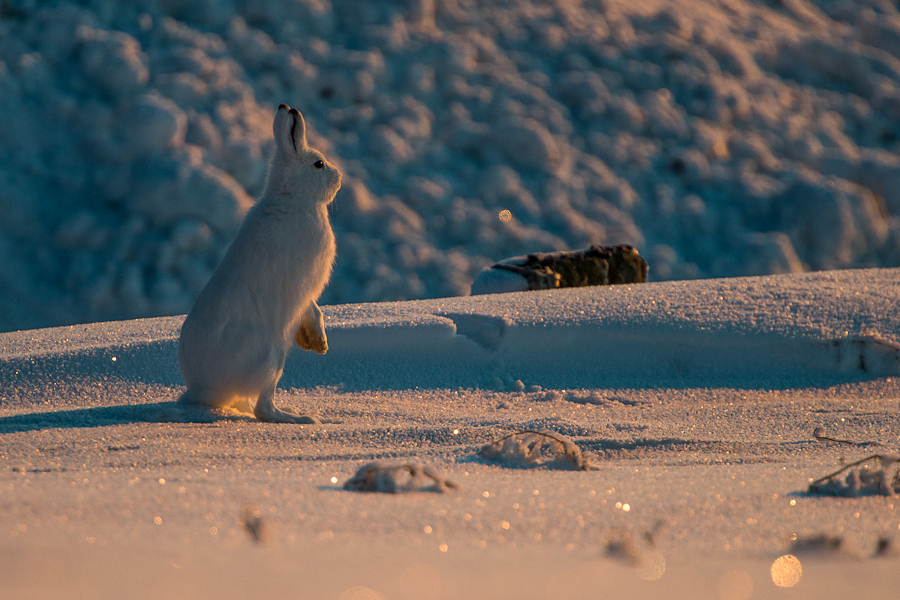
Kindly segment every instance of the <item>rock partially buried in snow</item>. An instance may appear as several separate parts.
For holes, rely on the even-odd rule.
[[[548,253],[537,253],[506,259],[482,271],[472,284],[471,295],[561,288],[637,283],[645,283],[649,266],[633,246],[621,245],[614,247],[594,245],[585,250]]]
[[[420,491],[445,492],[458,487],[456,484],[446,479],[433,467],[429,465],[404,464],[400,465],[389,465],[376,461],[367,464],[360,468],[352,478],[345,482],[343,489],[350,491],[393,493]]]

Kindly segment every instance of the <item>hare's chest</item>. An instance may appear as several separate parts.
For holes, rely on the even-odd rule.
[[[312,223],[301,223],[296,227],[291,252],[284,258],[293,263],[298,270],[305,271],[306,276],[315,279],[327,278],[330,274],[332,264],[336,254],[336,246],[334,234],[326,215],[326,219],[319,219]]]

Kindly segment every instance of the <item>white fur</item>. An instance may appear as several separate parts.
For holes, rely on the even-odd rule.
[[[273,126],[276,145],[263,195],[248,213],[226,255],[199,296],[182,327],[179,343],[179,365],[188,388],[178,402],[221,408],[255,400],[254,413],[259,420],[294,423],[317,423],[317,419],[274,406],[275,388],[282,374],[286,356],[293,341],[303,348],[323,354],[328,350],[322,314],[316,302],[331,275],[336,245],[327,210],[341,184],[341,172],[307,144],[304,119],[298,111],[282,104],[276,112]]]

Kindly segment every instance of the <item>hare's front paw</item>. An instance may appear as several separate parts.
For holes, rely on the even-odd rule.
[[[296,343],[304,350],[311,350],[323,355],[327,352],[328,348],[327,338],[324,331],[318,331],[304,323],[298,329],[295,336]]]
[[[327,339],[325,331],[323,314],[316,303],[312,302],[306,310],[301,318],[299,326],[295,334],[295,339],[298,345],[305,350],[311,350],[324,355],[328,349]]]

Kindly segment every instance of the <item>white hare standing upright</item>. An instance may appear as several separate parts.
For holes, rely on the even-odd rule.
[[[197,300],[182,326],[179,344],[179,364],[188,389],[178,402],[220,408],[255,399],[254,415],[263,422],[316,423],[317,419],[275,406],[274,396],[292,340],[304,349],[324,354],[328,349],[322,314],[316,302],[331,276],[336,246],[327,208],[341,186],[341,172],[307,144],[304,118],[298,111],[283,104],[278,107],[273,126],[276,145],[263,195],[248,213],[228,251]]]

